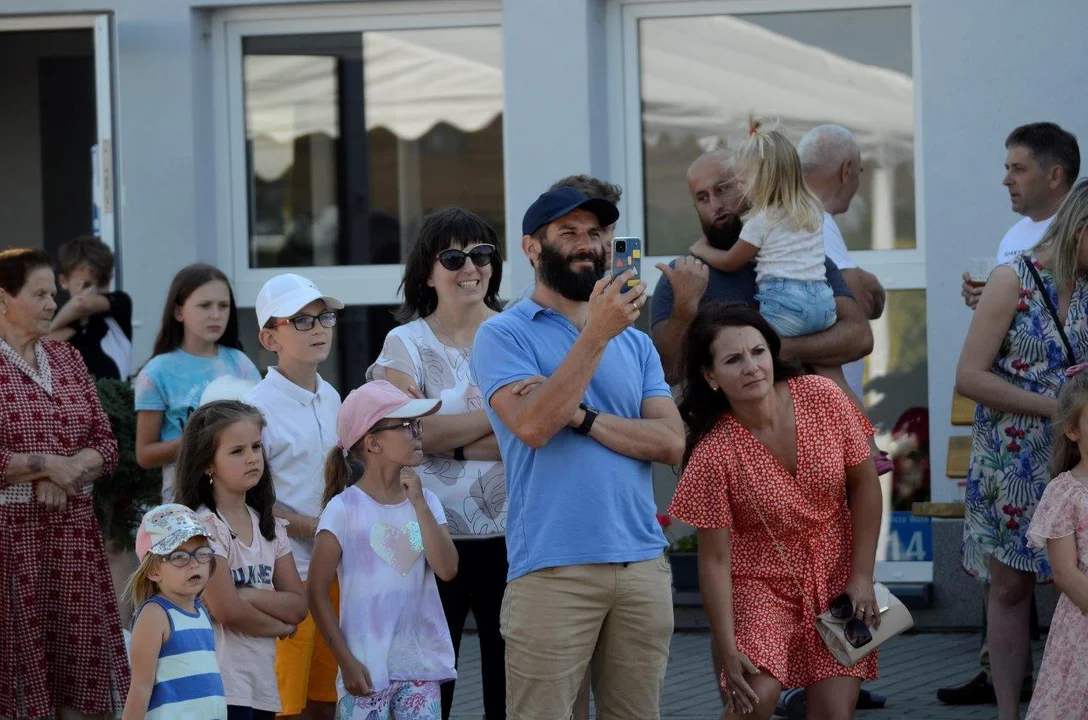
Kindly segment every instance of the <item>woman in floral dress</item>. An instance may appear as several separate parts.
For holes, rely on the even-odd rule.
[[[1080,243],[1088,224],[1088,181],[1080,181],[1068,193],[1047,231],[1034,249],[995,269],[989,278],[973,318],[957,368],[957,390],[977,403],[966,491],[963,560],[964,569],[989,585],[987,623],[993,680],[1001,718],[1017,718],[1021,688],[1030,656],[1029,628],[1031,596],[1036,582],[1051,582],[1051,570],[1045,549],[1029,547],[1026,535],[1033,512],[1050,478],[1051,419],[1057,411],[1057,398],[1067,366],[1088,359],[1088,286],[1084,280],[1088,261],[1088,243]]]
[[[873,573],[882,508],[881,492],[867,442],[873,428],[833,381],[815,375],[801,376],[778,361],[779,339],[759,313],[743,304],[710,303],[701,308],[689,331],[684,394],[680,408],[689,430],[688,452],[669,513],[694,526],[698,531],[700,584],[713,633],[715,656],[723,664],[719,680],[726,693],[729,717],[765,720],[773,714],[781,687],[806,688],[809,717],[852,718],[862,680],[877,677],[877,654],[873,652],[849,669],[835,659],[817,633],[814,620],[842,593],[847,593],[856,616],[868,625],[878,624]]]
[[[88,489],[93,481],[112,472],[117,462],[117,445],[90,376],[76,348],[45,339],[56,307],[54,277],[49,258],[38,250],[16,249],[0,251],[0,719],[57,718],[64,720],[111,715],[122,709],[129,685],[129,671],[110,571]]]

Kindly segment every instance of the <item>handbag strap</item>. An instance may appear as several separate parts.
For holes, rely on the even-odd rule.
[[[1045,285],[1033,262],[1025,254],[1021,258],[1034,281],[1054,322],[1065,348],[1069,361],[1070,366],[1075,365],[1077,361],[1070,341],[1064,329],[1063,324]]]
[[[803,603],[812,614],[813,618],[818,617],[820,613],[815,610],[805,594],[803,589],[803,585],[792,569],[784,550],[766,520],[758,503],[753,502],[752,504],[765,530],[770,537],[773,545],[794,583]],[[730,443],[740,479],[747,480],[747,474],[737,450],[737,443]]]

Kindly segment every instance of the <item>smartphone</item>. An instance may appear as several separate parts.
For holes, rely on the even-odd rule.
[[[614,279],[628,270],[633,270],[633,276],[627,281],[626,286],[622,288],[620,292],[626,292],[631,288],[637,286],[641,279],[641,270],[642,248],[641,239],[637,237],[615,237],[612,241],[612,253],[611,274]]]

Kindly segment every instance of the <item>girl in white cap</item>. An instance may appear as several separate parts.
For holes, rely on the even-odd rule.
[[[127,591],[138,611],[131,644],[132,679],[123,715],[124,720],[190,717],[224,720],[228,714],[224,688],[215,654],[214,636],[209,615],[198,598],[207,584],[215,556],[208,542],[204,525],[191,509],[181,505],[169,504],[154,508],[144,515],[136,539],[136,551],[141,563],[129,580]]]
[[[441,503],[409,468],[423,462],[420,418],[436,412],[442,403],[436,399],[413,399],[387,381],[374,381],[355,390],[345,400],[337,418],[338,445],[327,457],[325,501],[309,571],[310,612],[339,664],[337,719],[347,720],[377,717],[398,720],[441,720],[440,683],[455,677],[453,648],[434,576],[449,582],[457,573],[458,555],[450,537]],[[338,575],[341,595],[339,623],[328,598],[334,572]],[[351,459],[363,464],[362,477],[352,485]]]

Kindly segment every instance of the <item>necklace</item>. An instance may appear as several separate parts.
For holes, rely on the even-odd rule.
[[[458,344],[450,332],[438,317],[436,313],[432,313],[431,317],[433,318],[449,342],[449,346],[453,348],[462,358],[467,365],[471,362],[471,348],[463,348]]]

